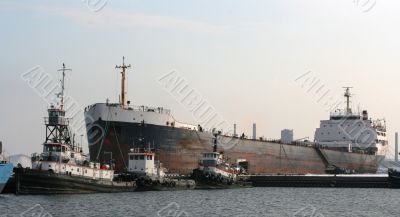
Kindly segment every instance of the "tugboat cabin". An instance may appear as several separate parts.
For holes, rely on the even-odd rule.
[[[36,154],[36,153],[32,155],[32,161],[47,161],[60,162],[60,155],[61,157],[61,162],[64,163],[68,163],[70,159],[71,153],[70,147],[68,145],[57,143],[45,143],[43,146],[43,151],[40,155]]]
[[[131,149],[131,153],[128,153],[129,159],[129,164],[128,171],[134,173],[141,175],[145,175],[150,176],[160,175],[158,170],[155,164],[155,154],[154,152],[150,150],[140,149]]]
[[[53,125],[66,125],[68,124],[67,121],[69,119],[65,118],[65,111],[61,109],[53,107],[55,106],[53,105],[52,104],[50,109],[48,109],[48,123],[46,124]]]
[[[222,163],[222,155],[220,153],[216,152],[211,152],[207,153],[203,153],[202,163],[201,161],[202,166],[208,167],[211,166],[211,167],[215,167]]]

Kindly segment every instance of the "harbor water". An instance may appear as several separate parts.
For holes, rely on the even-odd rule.
[[[400,190],[390,189],[371,189],[329,188],[250,188],[248,189],[208,190],[174,191],[164,192],[141,192],[106,194],[62,195],[48,196],[18,196],[10,194],[0,195],[0,216],[38,216],[42,217],[57,216],[147,216],[174,217],[197,216],[281,216],[316,217],[362,217],[399,216],[400,206]]]

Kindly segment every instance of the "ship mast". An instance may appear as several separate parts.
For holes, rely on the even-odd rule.
[[[126,69],[131,67],[131,65],[125,65],[124,61],[125,57],[123,55],[123,64],[120,66],[117,65],[116,68],[122,68],[122,73],[121,71],[122,76],[121,83],[121,104],[124,109],[126,105],[126,84],[125,86],[126,80]]]
[[[61,89],[61,93],[59,95],[61,102],[60,109],[63,110],[64,104],[64,98],[65,82],[65,72],[68,71],[72,71],[72,69],[67,69],[64,63],[63,62],[63,67],[57,71],[62,71]]]
[[[46,133],[46,138],[45,143],[55,143],[71,145],[71,138],[70,133],[68,128],[69,120],[65,117],[64,102],[65,80],[65,71],[72,71],[71,69],[67,69],[64,63],[62,68],[57,71],[62,71],[61,92],[56,95],[60,98],[60,107],[56,107],[52,105],[48,110],[48,117],[45,117]]]
[[[350,89],[354,87],[343,87],[345,90],[344,96],[346,99],[346,115],[351,115],[352,113],[350,106],[350,97],[353,95],[350,93]]]
[[[218,140],[218,135],[222,134],[221,133],[221,131],[215,131],[215,129],[213,129],[213,136],[214,134],[213,143],[214,143],[213,146],[213,152],[217,152]]]
[[[213,135],[215,136],[213,140],[215,141],[213,141],[214,143],[213,148],[213,152],[217,152],[217,148],[218,138],[218,134]]]

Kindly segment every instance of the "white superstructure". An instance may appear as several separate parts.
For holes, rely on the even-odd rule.
[[[182,123],[175,120],[171,113],[169,109],[165,109],[161,107],[152,107],[142,106],[136,107],[127,105],[125,107],[120,104],[106,103],[99,103],[92,105],[85,108],[85,118],[88,125],[96,121],[124,122],[131,123],[142,123],[158,125],[163,126],[167,126],[179,128],[184,128],[194,130],[198,130],[198,126]]]
[[[130,64],[125,66],[125,57],[123,57],[123,62],[121,66],[115,66],[119,69],[122,69],[121,73],[122,77],[121,82],[121,98],[119,103],[109,103],[108,98],[106,103],[97,103],[92,105],[85,108],[85,121],[87,126],[92,125],[97,121],[115,122],[136,123],[143,123],[156,125],[190,129],[193,130],[198,130],[198,126],[182,123],[175,120],[172,116],[170,110],[160,107],[156,107],[138,106],[140,107],[130,106],[131,102],[126,100],[126,70],[132,66]]]
[[[64,109],[64,90],[65,72],[71,69],[66,69],[65,64],[63,64],[63,68],[58,71],[62,71],[61,92],[57,95],[60,100],[60,104],[58,107],[53,105],[48,109],[48,117],[45,118],[46,132],[46,138],[43,144],[43,150],[41,154],[34,153],[31,158],[32,162],[32,169],[36,170],[47,171],[51,173],[61,174],[65,175],[76,176],[98,180],[107,180],[112,181],[114,177],[114,171],[110,169],[108,165],[101,165],[98,163],[89,162],[86,155],[84,154],[81,146],[75,145],[74,136],[72,136],[69,127],[69,119],[65,117],[66,112]]]
[[[143,176],[147,176],[151,178],[160,178],[164,177],[165,173],[159,162],[155,163],[155,152],[149,149],[148,150],[142,149],[132,149],[130,153],[128,154],[129,158],[128,171],[129,172]]]
[[[221,153],[217,152],[208,152],[203,154],[202,162],[199,165],[199,169],[203,171],[204,174],[211,176],[211,175],[216,176],[214,177],[220,176],[223,178],[230,180],[234,180],[237,178],[237,174],[240,172],[239,168],[235,168],[230,165],[223,159],[223,155]]]
[[[347,100],[347,105],[344,110],[338,109],[331,113],[329,120],[322,120],[320,123],[320,127],[315,130],[315,142],[324,147],[344,150],[352,152],[360,152],[379,155],[385,155],[388,147],[388,142],[386,132],[386,125],[384,120],[375,120],[369,119],[367,111],[363,111],[362,114],[353,112],[349,105],[351,95],[347,87],[344,95]]]
[[[64,174],[73,176],[77,176],[85,178],[96,179],[103,179],[107,180],[112,181],[114,176],[114,171],[110,169],[108,165],[101,166],[100,163],[96,163],[90,162],[86,159],[87,157],[82,153],[81,149],[79,150],[76,148],[72,149],[69,145],[53,143],[45,143],[43,153],[39,154],[32,154],[32,169],[47,171],[57,174]]]

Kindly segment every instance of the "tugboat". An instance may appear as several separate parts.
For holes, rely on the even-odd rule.
[[[9,164],[7,160],[4,156],[2,152],[2,143],[0,140],[0,192],[1,194],[8,181],[13,174],[13,166],[10,162]]]
[[[133,148],[129,154],[129,161],[128,174],[131,174],[136,182],[138,191],[153,191],[176,190],[189,190],[195,188],[195,181],[184,177],[174,177],[166,175],[166,169],[162,167],[161,163],[158,160],[155,164],[155,153],[154,149]]]
[[[247,172],[241,167],[229,164],[226,158],[224,158],[223,153],[217,151],[218,135],[220,135],[220,132],[214,134],[213,143],[214,141],[213,152],[207,152],[203,153],[202,160],[199,164],[198,168],[193,170],[192,176],[196,182],[196,188],[201,189],[217,189],[221,188],[244,187],[250,187],[251,183],[247,182],[243,179],[238,176]]]
[[[63,68],[58,71],[62,71],[61,91],[58,95],[60,102],[58,107],[52,104],[48,110],[48,117],[45,118],[46,132],[46,139],[43,145],[43,152],[40,154],[32,154],[32,169],[17,168],[15,176],[16,184],[16,194],[56,194],[79,193],[112,192],[122,192],[135,190],[135,182],[113,182],[114,172],[108,165],[100,165],[100,163],[89,162],[86,155],[84,154],[81,146],[75,145],[74,138],[71,138],[71,133],[69,127],[69,119],[65,117],[66,112],[64,109],[64,89],[65,71],[70,70],[66,68],[64,63]]]
[[[391,188],[400,188],[400,171],[396,171],[395,169],[389,168],[388,171],[389,183]]]

